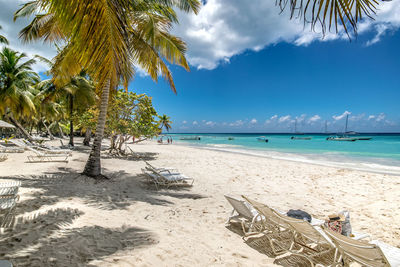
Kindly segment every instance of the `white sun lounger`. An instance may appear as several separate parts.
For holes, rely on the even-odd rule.
[[[4,146],[0,144],[0,152],[7,153],[23,153],[24,151],[24,149],[19,147],[14,147]]]
[[[160,172],[166,172],[171,174],[176,173],[174,174],[179,174],[179,172],[176,168],[168,167],[155,167],[146,161],[145,162],[146,164],[148,168],[149,168],[155,171]]]
[[[150,168],[145,168],[147,169],[142,169],[142,172],[148,177],[150,182],[154,183],[157,189],[158,189],[159,186],[166,186],[167,188],[171,186],[192,186],[194,181],[194,179],[178,173],[173,173],[159,172],[154,170]]]
[[[70,155],[71,154],[63,153],[49,153],[45,151],[40,151],[35,149],[31,147],[27,147],[28,150],[32,151],[35,155],[28,155],[27,157],[30,163],[31,162],[68,162],[68,158]]]
[[[3,182],[0,182],[0,228],[3,228],[9,226],[12,220],[12,212],[15,206],[18,199],[19,199],[18,192],[19,188],[21,184],[19,181],[7,181]]]

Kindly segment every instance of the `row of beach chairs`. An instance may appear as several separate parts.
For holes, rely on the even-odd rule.
[[[61,149],[54,147],[43,145],[39,146],[31,143],[25,140],[11,139],[10,142],[15,146],[6,146],[0,145],[0,153],[22,153],[27,150],[34,153],[32,155],[28,155],[27,158],[29,162],[68,162],[68,158],[72,155],[72,151],[68,149]],[[0,155],[0,161],[7,159],[7,154]]]
[[[241,223],[245,241],[254,238],[263,238],[270,247],[274,256],[279,256],[288,253],[292,256],[300,257],[307,261],[310,266],[349,266],[349,263],[356,262],[362,266],[381,267],[400,267],[400,249],[391,246],[379,240],[374,240],[369,242],[361,240],[370,236],[367,234],[353,233],[352,237],[348,237],[333,231],[324,224],[325,221],[313,218],[311,222],[288,217],[285,213],[269,207],[269,206],[250,199],[244,196],[242,200],[229,196],[224,196],[233,208],[232,212],[226,223],[237,222]]]
[[[143,174],[147,176],[149,183],[153,183],[157,188],[164,187],[168,188],[172,186],[192,186],[194,182],[194,179],[186,176],[182,174],[177,170],[169,167],[159,168],[153,166],[145,160],[146,167],[142,169]]]

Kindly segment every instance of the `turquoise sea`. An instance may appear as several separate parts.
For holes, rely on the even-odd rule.
[[[400,134],[360,134],[350,137],[371,137],[371,140],[358,140],[354,142],[339,141],[327,141],[326,138],[330,135],[322,134],[306,134],[302,135],[284,134],[252,133],[228,134],[215,134],[194,133],[190,134],[168,134],[174,138],[175,143],[193,146],[199,146],[203,148],[233,152],[250,154],[260,156],[285,159],[327,165],[394,174],[400,175]],[[311,140],[292,140],[291,136],[300,137],[311,137]],[[180,140],[181,138],[198,136],[201,140]],[[260,136],[268,139],[268,143],[257,140]]]

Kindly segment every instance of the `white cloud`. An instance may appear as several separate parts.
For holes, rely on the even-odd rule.
[[[340,115],[333,115],[332,118],[337,121],[338,120],[340,120],[346,117],[346,116],[351,114],[351,112],[347,111],[344,112]]]
[[[187,124],[187,121],[185,120],[181,122],[183,123],[181,124]]]
[[[323,39],[320,33],[311,31],[309,24],[304,28],[302,22],[297,19],[289,20],[289,9],[280,14],[279,8],[275,5],[275,1],[252,0],[250,5],[247,1],[217,0],[208,0],[197,15],[179,13],[180,25],[175,27],[174,32],[188,43],[188,58],[190,63],[200,69],[212,69],[225,62],[229,62],[230,58],[247,50],[258,51],[268,46],[283,42],[292,43],[296,45],[307,45],[317,40],[324,42],[337,39],[348,39],[343,31],[337,33],[327,33]],[[368,45],[378,42],[387,31],[399,29],[400,25],[400,0],[394,0],[390,2],[380,2],[375,20],[365,19],[358,27],[360,33],[371,31],[377,32],[375,37],[369,41]]]
[[[276,120],[277,120],[278,116],[279,115],[274,115],[269,118],[271,119],[266,120],[265,123],[267,124],[271,123]]]
[[[194,125],[198,125],[198,122],[197,121],[193,121],[192,125],[193,124]]]
[[[319,121],[321,118],[319,115],[315,115],[311,117],[308,119],[308,122],[312,123],[313,122]]]
[[[210,126],[214,126],[216,123],[212,121],[207,121],[205,124],[205,125]]]
[[[283,116],[279,118],[279,123],[281,123],[285,122],[290,121],[291,116],[289,115],[285,115],[287,116]]]
[[[252,0],[250,5],[247,1],[217,0],[208,0],[197,15],[178,12],[180,24],[175,26],[173,32],[184,39],[188,45],[188,57],[190,64],[198,68],[213,69],[221,63],[228,62],[232,56],[240,54],[247,50],[258,51],[268,46],[283,42],[292,43],[296,45],[307,45],[317,40],[326,41],[343,38],[347,38],[342,30],[339,34],[329,33],[322,38],[320,33],[311,31],[309,25],[304,28],[302,22],[295,19],[289,20],[289,9],[281,14],[279,8],[275,5],[275,1]],[[11,47],[16,50],[25,52],[30,56],[37,54],[52,59],[56,54],[56,49],[52,46],[38,42],[22,44],[18,38],[18,32],[29,23],[29,19],[20,19],[13,23],[12,18],[13,14],[25,0],[0,0],[0,24],[3,28],[1,33],[9,39]],[[370,31],[375,32],[375,36],[365,45],[371,45],[377,42],[389,31],[396,31],[400,26],[400,0],[395,0],[384,3],[380,2],[375,20],[365,19],[358,27],[360,34]],[[48,68],[42,63],[38,63],[33,67],[38,71],[43,71]],[[148,75],[138,68],[138,75]]]
[[[387,116],[383,113],[381,113],[376,117],[376,121],[379,122],[385,119],[386,117]]]
[[[350,117],[349,118],[350,121],[358,121],[362,120],[365,116],[365,115],[363,112],[362,114],[354,115]]]
[[[306,114],[303,114],[299,116],[296,116],[296,119],[298,123],[303,123],[304,122],[306,118]]]
[[[229,124],[229,126],[230,126],[236,127],[243,126],[244,122],[242,120],[238,120],[234,122]]]
[[[256,124],[257,122],[257,121],[254,117],[250,122],[250,124]]]
[[[381,113],[377,115],[370,115],[368,118],[368,120],[373,120],[377,122],[380,122],[385,120],[386,116],[384,113]]]

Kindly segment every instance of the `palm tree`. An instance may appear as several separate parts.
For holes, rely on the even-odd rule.
[[[4,47],[0,54],[0,115],[5,115],[25,136],[28,140],[32,141],[32,137],[30,135],[17,120],[21,118],[30,118],[35,112],[35,106],[33,102],[34,94],[34,90],[32,86],[40,80],[38,74],[31,70],[31,66],[35,63],[35,59],[29,59],[23,62],[26,57],[25,53],[20,53],[12,50],[6,47]]]
[[[0,35],[0,43],[6,44],[10,44],[9,43],[6,37],[2,35]],[[1,25],[0,27],[0,31],[2,29]]]
[[[101,177],[100,151],[106,120],[110,89],[114,91],[121,82],[126,89],[129,82],[135,74],[134,66],[141,66],[156,82],[160,73],[169,83],[172,90],[176,91],[171,73],[163,58],[172,63],[182,66],[188,71],[189,67],[184,55],[186,47],[183,41],[169,33],[173,23],[178,21],[174,8],[178,8],[187,12],[193,11],[198,12],[200,5],[199,0],[149,0],[145,1],[113,0],[94,1],[78,0],[63,1],[49,0],[37,0],[26,4],[16,12],[15,17],[37,14],[29,26],[22,30],[21,37],[26,41],[41,39],[52,42],[63,41],[67,44],[55,59],[55,64],[52,70],[54,84],[59,87],[65,84],[82,69],[86,69],[97,85],[97,89],[101,92],[101,104],[93,147],[83,173],[92,177]]]
[[[173,122],[171,120],[170,122],[170,117],[166,116],[168,115],[163,114],[162,116],[159,116],[160,122],[159,120],[160,125],[160,129],[161,131],[163,127],[164,128],[168,131],[172,128],[170,124]]]
[[[97,97],[95,93],[95,87],[92,81],[88,79],[86,73],[82,70],[78,75],[71,78],[70,82],[66,84],[60,88],[56,88],[51,79],[45,80],[39,83],[38,86],[41,90],[40,96],[44,96],[42,103],[46,104],[50,102],[58,102],[67,106],[68,113],[69,117],[70,127],[70,136],[69,145],[74,147],[74,141],[73,136],[74,130],[73,119],[74,111],[84,111],[89,107],[95,104]]]
[[[314,30],[318,24],[324,34],[327,30],[331,30],[333,26],[337,34],[340,25],[345,30],[346,34],[350,37],[349,29],[353,29],[354,34],[357,34],[357,23],[365,16],[373,19],[373,17],[376,13],[377,7],[380,2],[389,1],[391,0],[328,0],[324,1],[316,0],[277,0],[276,3],[282,11],[287,8],[289,8],[291,18],[295,17],[300,18],[305,22],[303,24],[310,23],[313,30]]]

